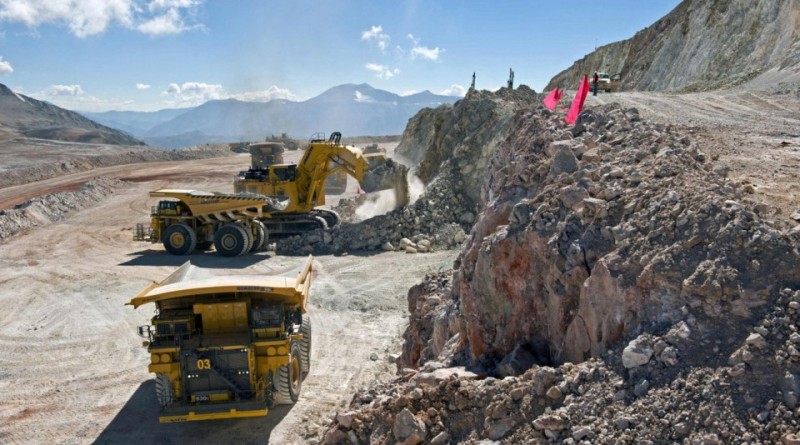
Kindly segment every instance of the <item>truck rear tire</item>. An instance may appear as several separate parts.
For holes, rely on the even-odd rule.
[[[279,367],[276,375],[274,385],[277,392],[276,402],[280,405],[293,404],[298,400],[302,386],[302,382],[300,356],[300,349],[298,343],[292,343],[290,352],[289,364]]]
[[[156,397],[161,408],[167,407],[173,403],[173,399],[172,386],[170,381],[165,375],[161,374],[157,374],[155,380],[155,385]]]
[[[247,244],[244,251],[239,255],[243,255],[252,251],[255,239],[251,231],[251,228],[243,225],[240,225],[246,237]]]
[[[311,361],[310,361],[312,341],[312,330],[310,317],[307,314],[303,316],[300,332],[303,336],[303,339],[300,343],[300,360],[303,377],[307,376],[310,371]]]
[[[219,254],[226,257],[234,257],[242,254],[247,251],[248,244],[248,236],[243,227],[236,224],[227,224],[217,230],[214,237],[214,246]]]
[[[255,234],[253,244],[251,251],[259,251],[264,250],[267,243],[267,230],[264,224],[260,221],[255,221]]]
[[[197,237],[195,231],[189,225],[182,223],[170,225],[163,233],[163,244],[165,248],[170,254],[177,255],[185,255],[194,251],[197,243]]]

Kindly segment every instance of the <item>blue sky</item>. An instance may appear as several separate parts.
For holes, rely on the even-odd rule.
[[[233,98],[264,101],[272,98],[307,99],[341,83],[364,83],[402,95],[427,90],[441,94],[462,95],[476,71],[478,89],[495,89],[505,84],[510,66],[514,68],[516,84],[524,83],[540,91],[551,77],[600,45],[626,39],[672,10],[680,0],[439,1],[179,0],[0,0],[0,82],[19,92],[72,109],[90,111],[123,110],[147,111],[197,105],[209,99]]]

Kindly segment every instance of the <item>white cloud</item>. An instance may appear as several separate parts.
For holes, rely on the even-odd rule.
[[[295,101],[299,99],[296,95],[289,90],[274,85],[265,90],[259,90],[240,93],[227,93],[221,84],[209,84],[201,82],[186,82],[182,84],[170,83],[162,95],[166,96],[168,105],[192,106],[199,105],[210,100],[215,100],[234,99],[252,102],[266,102],[276,99],[285,99]]]
[[[0,56],[0,74],[9,74],[13,72],[13,68],[9,62],[4,60],[2,56]]]
[[[382,65],[374,63],[367,63],[365,66],[366,69],[376,74],[376,77],[387,80],[391,78],[400,73],[399,68],[392,68]]]
[[[383,29],[381,25],[373,25],[370,29],[362,32],[361,40],[368,41],[374,41],[377,46],[383,51],[387,48],[391,37],[387,34],[383,33]]]
[[[145,90],[150,88],[152,86],[148,84],[138,83],[136,83],[135,86],[138,90]]]
[[[253,91],[235,94],[232,94],[228,97],[244,101],[257,102],[266,102],[277,99],[282,99],[294,101],[299,100],[298,96],[291,92],[290,90],[278,87],[273,85],[266,90]]]
[[[199,27],[199,25],[186,25],[184,21],[186,15],[202,4],[204,0],[151,0],[146,8],[142,7],[143,0],[0,0],[0,21],[18,22],[33,28],[46,24],[68,27],[71,33],[78,37],[84,37],[105,32],[110,26],[117,25],[153,36],[175,34]]]
[[[168,97],[168,102],[173,105],[183,105],[185,106],[198,105],[210,100],[224,99],[222,85],[218,84],[209,84],[201,82],[186,82],[180,85],[172,82],[162,94]]]
[[[356,90],[356,96],[354,100],[357,102],[375,102],[375,98],[374,100],[372,97],[365,94],[360,91]]]
[[[402,97],[410,96],[418,93],[418,91],[413,89],[409,90],[407,90],[398,94]]]
[[[76,96],[85,94],[80,85],[65,85],[55,84],[57,85],[52,85],[43,91],[43,95],[44,94],[51,97],[58,96]]]
[[[148,8],[150,11],[169,10],[167,9],[181,8],[188,9],[199,5],[203,2],[199,0],[153,0],[148,4]]]
[[[420,57],[428,60],[435,61],[439,59],[440,55],[444,50],[437,47],[435,48],[429,48],[422,46],[416,46],[411,49],[411,54],[412,58]]]
[[[421,58],[433,61],[438,61],[440,56],[445,50],[442,48],[437,47],[433,48],[429,48],[421,45],[420,43],[420,39],[416,37],[412,34],[407,34],[407,38],[413,43],[413,47],[410,51],[411,59]]]
[[[449,87],[440,93],[441,95],[450,96],[456,96],[461,97],[465,96],[466,92],[467,92],[467,88],[458,84],[454,84]]]
[[[177,9],[170,9],[165,13],[142,23],[136,27],[137,30],[152,37],[179,34],[189,29],[184,23],[180,14]]]

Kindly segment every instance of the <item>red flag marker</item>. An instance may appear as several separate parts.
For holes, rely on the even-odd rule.
[[[565,118],[567,123],[574,125],[583,107],[586,98],[590,89],[587,75],[584,75],[571,106]]]
[[[554,111],[563,94],[557,87],[543,100],[543,103],[547,108]]]

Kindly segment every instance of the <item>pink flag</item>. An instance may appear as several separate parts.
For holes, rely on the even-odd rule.
[[[584,75],[571,106],[566,116],[566,122],[573,125],[575,124],[576,120],[582,109],[586,98],[590,89],[588,79],[586,75]]]
[[[543,100],[544,105],[551,110],[555,110],[558,103],[563,95],[563,92],[556,88]]]

